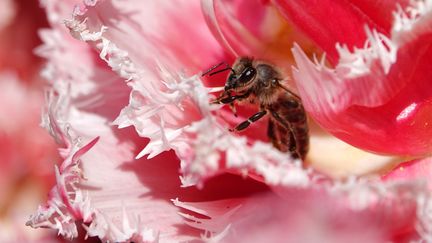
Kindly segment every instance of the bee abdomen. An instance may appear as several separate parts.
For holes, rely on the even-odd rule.
[[[296,145],[296,149],[301,158],[304,159],[309,149],[309,131],[308,127],[307,122],[303,122],[305,123],[301,123],[293,124],[293,132],[295,137]]]
[[[279,146],[284,147],[291,152],[294,157],[299,157],[304,160],[309,149],[309,131],[306,114],[300,100],[288,95],[284,95],[278,99],[277,103],[272,106],[273,111],[279,116],[290,129],[286,131],[285,135],[289,139],[279,139],[281,143],[286,143],[285,146]]]
[[[290,124],[292,128],[292,131],[295,137],[296,149],[297,153],[299,154],[302,159],[304,159],[309,149],[309,131],[306,114],[302,106],[300,105],[295,109],[287,109],[285,114],[285,118]]]

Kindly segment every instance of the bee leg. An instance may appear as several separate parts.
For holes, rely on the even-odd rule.
[[[237,112],[234,102],[230,103],[229,102],[229,106],[235,117],[237,117],[237,115],[238,117]]]
[[[279,135],[277,131],[278,131],[276,126],[278,125],[270,119],[268,123],[267,134],[267,135],[270,139],[274,147],[275,147],[280,150],[281,150],[280,141]]]
[[[223,95],[221,96],[215,100],[214,100],[209,103],[214,104],[229,104],[233,103],[236,99],[236,96],[230,96],[232,95],[224,96]]]
[[[235,106],[235,101],[239,101],[243,99],[248,97],[251,94],[247,93],[240,95],[236,95],[232,96],[232,95],[226,92],[224,92],[215,100],[210,103],[213,104],[228,104],[234,115],[237,117],[237,112]]]
[[[221,94],[217,99],[212,101],[211,104],[230,104],[237,100],[239,101],[243,99],[248,97],[251,94],[247,93],[239,95],[233,95],[233,96],[230,94],[225,92]]]
[[[262,110],[249,117],[247,121],[242,122],[239,124],[233,129],[229,129],[230,132],[238,132],[243,130],[247,128],[251,123],[255,122],[260,119],[265,115],[267,114],[267,112],[266,110]]]
[[[236,97],[234,96],[230,96],[226,97],[221,97],[211,102],[211,104],[228,104],[235,117],[237,117],[237,113],[234,101],[236,100]]]
[[[293,157],[296,158],[302,158],[298,150],[298,143],[292,127],[290,123],[282,119],[277,112],[273,111],[271,111],[271,114],[274,119],[284,127],[289,130],[290,136],[290,150],[293,154]]]
[[[286,135],[289,131],[283,126],[273,119],[269,119],[268,123],[267,134],[274,147],[283,152],[290,152],[290,145],[292,145],[291,140],[291,135],[287,137]]]

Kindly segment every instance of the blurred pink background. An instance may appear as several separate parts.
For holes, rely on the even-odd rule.
[[[41,9],[37,0],[0,0],[0,242],[66,242],[50,230],[35,230],[25,225],[30,215],[36,210],[38,205],[46,200],[49,190],[54,183],[54,166],[59,160],[56,144],[52,137],[40,125],[44,102],[44,94],[46,87],[46,81],[39,77],[40,71],[44,64],[42,59],[33,54],[33,49],[41,44],[37,31],[48,26],[47,20],[43,9]],[[73,242],[81,242],[81,238]]]

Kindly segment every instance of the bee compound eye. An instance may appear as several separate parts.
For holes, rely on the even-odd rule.
[[[255,76],[256,74],[256,69],[252,67],[248,67],[243,71],[238,79],[239,82],[244,83],[251,81]]]
[[[233,89],[235,86],[236,81],[237,83],[236,79],[237,79],[236,75],[232,74],[230,75],[229,76],[227,80],[224,88],[226,92],[227,91]]]

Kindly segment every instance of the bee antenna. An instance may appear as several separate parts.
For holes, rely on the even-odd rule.
[[[209,76],[215,75],[215,74],[223,72],[227,70],[231,70],[232,73],[236,73],[235,72],[231,67],[228,67],[223,69],[210,73]]]
[[[222,62],[220,63],[216,65],[215,65],[201,75],[202,77],[206,75],[207,75],[211,76],[221,72],[223,72],[227,70],[231,70],[232,73],[236,73],[235,72],[226,62]],[[213,72],[213,70],[214,70],[219,67],[223,65],[224,64],[225,64],[225,68]]]
[[[301,99],[299,96],[284,86],[282,84],[278,83],[280,88],[284,89],[286,91],[290,94],[299,99]]]

